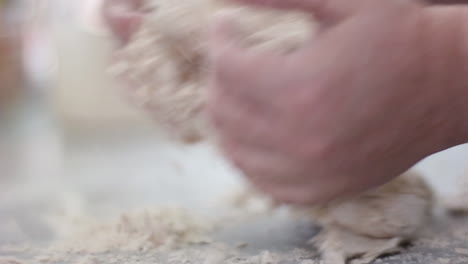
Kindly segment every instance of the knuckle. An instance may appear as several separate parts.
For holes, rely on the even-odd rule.
[[[220,115],[220,109],[222,109],[222,104],[220,103],[220,99],[219,99],[215,97],[211,97],[206,103],[204,107],[206,112],[209,116],[211,118],[218,118]]]
[[[233,51],[227,49],[222,52],[215,58],[214,65],[214,70],[216,80],[223,82],[238,82],[240,77],[244,76],[247,72],[246,68],[249,68],[245,65],[241,64]]]

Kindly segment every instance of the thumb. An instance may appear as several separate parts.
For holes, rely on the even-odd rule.
[[[226,53],[233,53],[233,52],[237,54],[241,53],[241,48],[240,44],[241,40],[241,35],[235,23],[232,15],[225,12],[221,13],[221,12],[216,14],[212,22],[210,29],[210,45],[211,59],[215,61]]]
[[[135,33],[142,22],[143,12],[140,12],[139,9],[143,2],[136,0],[105,0],[102,4],[101,12],[109,28],[114,35],[124,44],[129,41],[133,33]]]
[[[224,14],[217,14],[211,27],[209,53],[210,51],[210,62],[215,71],[216,75],[221,74],[224,76],[231,76],[235,79],[235,76],[242,76],[247,68],[252,64],[256,57],[251,50],[241,45],[242,38],[240,30],[235,25],[233,17],[229,14],[222,13]]]
[[[321,22],[327,24],[340,21],[356,13],[363,7],[367,5],[371,2],[380,2],[382,1],[370,0],[233,0],[235,1],[250,5],[260,6],[279,9],[295,10],[312,14]]]
[[[250,48],[242,44],[243,37],[230,16],[217,16],[217,20],[213,25],[211,29],[211,40],[209,44],[209,60],[214,83],[223,84],[215,88],[224,88],[231,89],[231,91],[242,92],[249,90],[252,86],[244,83],[253,83],[261,79],[259,76],[268,76],[272,72],[276,72],[278,65],[284,65],[284,55],[267,50],[262,51]]]

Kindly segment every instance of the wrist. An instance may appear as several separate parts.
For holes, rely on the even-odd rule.
[[[462,103],[460,107],[460,113],[463,117],[461,122],[462,130],[463,135],[462,136],[463,143],[468,143],[468,7],[463,9],[461,16],[462,30],[461,53],[460,57],[461,63],[461,73],[463,81],[459,88],[460,90],[460,96]]]
[[[468,4],[468,0],[427,0],[425,1],[431,4],[443,5],[460,4]]]
[[[459,7],[457,13],[458,18],[456,20],[459,25],[460,30],[455,38],[455,41],[458,41],[459,53],[458,57],[459,65],[458,71],[458,75],[453,78],[459,78],[459,82],[455,82],[455,96],[457,96],[457,105],[456,103],[458,113],[454,113],[459,117],[457,120],[458,124],[457,128],[460,134],[459,137],[460,144],[464,143],[468,143],[468,7]]]
[[[439,122],[443,127],[444,131],[439,131],[443,147],[448,148],[468,142],[468,7],[454,6],[439,6],[428,8],[430,21],[428,59],[426,62],[429,66],[429,72],[433,77],[430,87],[438,106],[436,112],[440,114],[439,118]]]

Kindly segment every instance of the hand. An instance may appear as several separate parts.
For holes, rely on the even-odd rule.
[[[144,11],[140,10],[143,4],[143,0],[104,0],[102,10],[102,14],[106,22],[114,36],[119,40],[122,45],[124,45],[128,42],[131,37],[138,29],[141,24]]]
[[[464,74],[466,54],[459,45],[466,34],[461,21],[466,12],[462,7],[428,7],[416,1],[398,0],[389,1],[383,0],[237,0],[249,4],[265,5],[282,9],[296,9],[311,13],[321,22],[320,34],[301,49],[290,54],[280,54],[272,52],[255,52],[236,45],[236,30],[229,21],[223,20],[213,29],[212,54],[214,70],[211,94],[207,109],[218,132],[220,144],[225,154],[250,180],[253,184],[279,201],[303,204],[314,204],[359,193],[384,183],[402,173],[428,155],[467,141],[468,129],[461,124],[468,124],[467,94]]]

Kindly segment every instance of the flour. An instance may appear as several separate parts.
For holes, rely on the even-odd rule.
[[[468,257],[468,248],[457,248],[456,247],[455,252]]]
[[[93,218],[78,202],[69,206],[71,217],[60,218],[51,223],[57,228],[58,237],[51,246],[38,253],[31,263],[53,264],[58,263],[81,263],[85,264],[102,263],[108,264],[117,263],[163,263],[184,264],[188,263],[213,264],[255,264],[262,263],[267,264],[288,263],[294,258],[296,263],[330,264],[357,263],[366,263],[384,254],[398,252],[400,242],[418,238],[419,227],[424,225],[430,217],[431,201],[431,192],[417,174],[407,173],[388,184],[354,198],[328,204],[319,208],[311,215],[312,208],[296,208],[306,213],[304,217],[312,218],[322,225],[324,231],[314,240],[315,249],[312,245],[308,250],[283,252],[279,251],[266,251],[252,255],[246,255],[254,241],[233,241],[233,245],[225,245],[216,239],[215,232],[218,227],[223,228],[228,226],[242,214],[246,217],[259,214],[258,208],[263,208],[260,213],[273,217],[275,204],[251,189],[238,193],[233,203],[224,204],[224,209],[236,211],[240,213],[226,216],[219,214],[208,217],[198,212],[183,208],[173,207],[155,207],[127,212],[114,218],[104,219]],[[320,262],[320,255],[315,248],[319,250],[324,263]],[[249,243],[238,248],[240,242]],[[426,238],[421,238],[418,243],[424,243]],[[434,246],[447,246],[440,243]],[[430,241],[438,241],[432,237]]]
[[[1,251],[4,252],[8,252],[12,254],[20,254],[28,251],[32,251],[33,249],[34,248],[30,245],[22,244],[17,244],[11,245],[13,244],[9,244],[7,245],[2,245],[0,248]]]
[[[161,249],[168,250],[179,247],[198,243],[209,242],[208,234],[215,226],[213,223],[186,209],[171,207],[167,208],[153,208],[138,210],[124,214],[117,218],[109,221],[85,220],[81,222],[81,226],[78,225],[66,234],[62,234],[57,243],[51,248],[55,251],[72,252],[103,253],[113,251],[131,251],[144,252],[152,250]]]
[[[97,258],[93,257],[87,256],[76,262],[76,264],[98,264],[101,262],[98,262]]]
[[[408,171],[397,178],[382,186],[359,195],[353,198],[337,201],[311,209],[311,217],[318,220],[323,225],[334,225],[343,227],[361,235],[376,238],[392,238],[396,236],[410,238],[415,235],[431,218],[433,206],[433,198],[432,191],[427,184],[419,174],[413,171]]]
[[[268,196],[259,192],[251,186],[243,186],[241,189],[234,191],[222,201],[225,207],[227,206],[233,212],[238,212],[244,215],[248,215],[265,214],[272,213],[273,211],[278,205]]]
[[[398,236],[390,239],[378,239],[366,237],[355,233],[347,229],[336,226],[327,226],[322,232],[322,233],[313,239],[312,243],[318,246],[321,253],[324,264],[345,264],[349,262],[352,264],[361,264],[370,263],[382,255],[392,253],[400,252],[401,248],[399,246],[402,241]]]
[[[208,45],[207,30],[212,22],[215,15],[221,12],[230,14],[238,23],[241,29],[241,43],[253,48],[264,49],[272,49],[285,52],[298,48],[312,35],[313,25],[310,21],[310,16],[300,13],[261,9],[238,5],[215,0],[187,0],[183,1],[161,0],[147,0],[145,9],[155,10],[145,17],[143,25],[127,46],[117,52],[114,63],[110,69],[110,73],[120,79],[124,77],[128,82],[128,95],[133,102],[149,112],[154,119],[165,127],[170,134],[186,142],[198,141],[207,137],[209,126],[203,116],[203,107],[206,97],[205,93],[209,84]]]
[[[26,264],[26,263],[14,257],[1,257],[0,255],[0,264]]]
[[[62,260],[64,259],[62,257],[58,257],[55,253],[54,255],[42,255],[34,257],[34,260],[40,263],[50,263]]]
[[[309,210],[313,219],[317,220],[324,228],[321,235],[314,239],[314,243],[320,248],[325,264],[345,264],[349,260],[356,264],[369,262],[384,254],[399,252],[400,243],[414,239],[431,219],[433,205],[432,196],[432,191],[420,175],[410,170],[397,178],[382,186],[352,198],[333,202]]]
[[[312,244],[318,247],[325,264],[345,264],[350,260],[355,264],[371,262],[383,254],[400,252],[400,243],[412,240],[417,237],[422,229],[429,223],[432,216],[433,204],[433,193],[421,175],[413,171],[409,171],[382,186],[351,198],[335,201],[319,206],[309,208],[299,207],[293,208],[293,213],[303,217],[309,217],[323,228],[321,234],[312,240]],[[267,202],[268,198],[249,187],[236,201],[241,204],[257,200]],[[275,203],[271,201],[267,203],[273,208]]]
[[[172,254],[168,261],[169,264],[195,263],[206,264],[269,264],[290,263],[321,264],[317,258],[311,257],[309,252],[299,250],[295,250],[279,253],[275,253],[268,251],[264,251],[254,255],[250,255],[241,254],[230,249],[224,249],[224,251],[213,251],[212,249],[204,250],[202,249],[197,252],[185,250]]]

